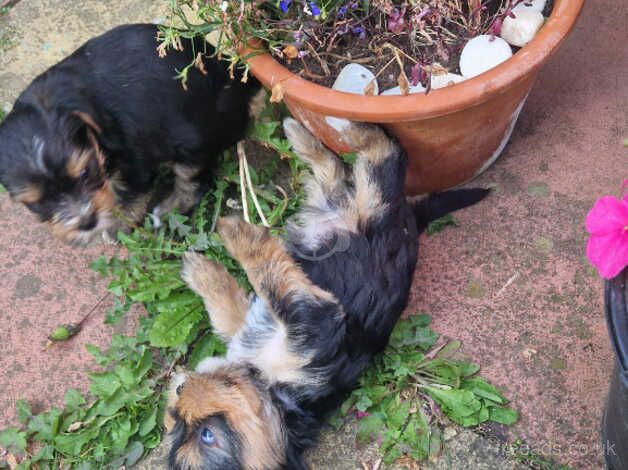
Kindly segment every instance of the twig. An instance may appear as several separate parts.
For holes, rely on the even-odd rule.
[[[256,209],[261,220],[263,225],[266,227],[270,227],[266,218],[262,210],[254,190],[254,187],[251,179],[243,142],[242,141],[237,144],[237,149],[239,160],[243,163],[243,167],[247,185]]]
[[[212,222],[210,230],[210,233],[213,233],[215,231],[217,223],[219,218],[223,200],[224,200],[224,192],[221,192],[215,204],[214,211],[214,213],[212,217]]]
[[[78,323],[79,326],[83,326],[82,325],[91,315],[97,308],[97,307],[105,301],[111,294],[111,292],[107,292],[106,294],[101,297],[98,301],[84,316]]]
[[[319,62],[323,71],[325,73],[325,77],[330,75],[330,71],[326,61],[323,60],[314,48],[309,42],[306,42],[306,44],[310,50],[314,55]]]
[[[511,276],[501,289],[498,291],[494,297],[496,299],[503,294],[503,293],[519,276],[519,272],[517,272],[512,276]]]
[[[175,367],[182,357],[180,356],[171,362],[171,363],[168,368],[155,377],[154,379],[156,383],[169,376],[170,376]]]

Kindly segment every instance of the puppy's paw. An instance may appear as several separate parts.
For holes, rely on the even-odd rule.
[[[103,230],[101,233],[101,237],[104,244],[114,246],[118,246],[119,243],[116,237],[116,235],[112,230],[106,229],[108,230]]]
[[[382,128],[374,124],[359,122],[351,122],[351,124],[344,129],[342,137],[345,142],[358,150],[362,149],[368,146],[372,141],[376,141],[382,139],[389,140]]]
[[[213,291],[221,291],[229,275],[225,268],[220,264],[206,258],[201,254],[194,252],[187,252],[182,255],[183,265],[181,273],[181,277],[188,287],[202,297],[210,295]],[[223,292],[223,294],[228,294],[228,292]]]
[[[217,222],[216,231],[220,236],[228,252],[242,263],[253,256],[259,247],[268,238],[269,234],[268,230],[263,227],[251,224],[236,216],[220,217]]]
[[[331,158],[335,158],[331,151],[324,146],[311,132],[293,118],[286,118],[283,122],[284,131],[295,153],[302,159],[311,164],[319,162],[324,162]]]

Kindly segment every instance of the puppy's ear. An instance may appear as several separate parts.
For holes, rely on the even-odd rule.
[[[104,159],[100,150],[97,137],[103,131],[91,114],[84,111],[76,110],[71,112],[73,122],[72,125],[71,133],[74,143],[81,148],[89,148],[95,151],[98,159],[101,164],[104,164]]]
[[[90,129],[97,135],[102,133],[102,129],[100,127],[89,113],[82,111],[76,110],[71,113],[78,118]]]

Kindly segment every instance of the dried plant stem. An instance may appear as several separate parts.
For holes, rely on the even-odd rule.
[[[240,188],[244,219],[248,223],[250,223],[250,220],[248,208],[248,204],[246,192],[246,185],[244,169],[244,155],[242,147],[242,142],[237,143],[237,149],[239,164],[239,168]]]
[[[240,165],[240,176],[242,180],[242,172],[244,173],[246,184],[252,198],[254,205],[263,225],[266,227],[270,227],[260,205],[251,179],[243,141],[242,141],[237,144],[237,149]],[[246,212],[248,215],[248,203],[245,207],[246,195],[244,189],[242,189],[243,203],[243,208],[247,208]]]

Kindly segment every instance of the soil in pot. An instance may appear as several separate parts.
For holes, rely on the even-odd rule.
[[[475,12],[469,8],[477,1],[443,0],[433,0],[419,5],[397,8],[389,1],[371,2],[382,6],[386,13],[373,7],[366,17],[357,22],[351,13],[351,5],[357,2],[347,2],[347,13],[337,16],[333,24],[326,24],[313,18],[304,20],[302,29],[297,32],[293,44],[287,43],[283,50],[274,50],[274,56],[292,72],[310,81],[331,88],[343,67],[352,62],[365,66],[376,75],[380,90],[390,89],[399,85],[403,75],[413,87],[419,84],[429,90],[431,82],[430,75],[461,74],[459,65],[462,49],[471,38],[484,34],[498,34],[504,19],[513,8],[521,8],[532,4],[519,0],[485,0]],[[554,3],[550,0],[543,6],[543,17],[551,14]],[[520,48],[513,46],[513,53]]]

